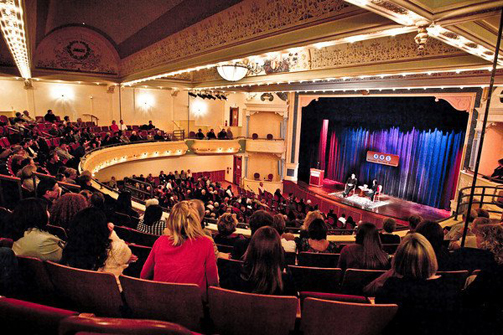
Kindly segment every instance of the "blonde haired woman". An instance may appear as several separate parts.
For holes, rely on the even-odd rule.
[[[166,222],[166,229],[163,234],[154,244],[152,250],[143,267],[141,274],[141,278],[164,282],[185,283],[193,283],[199,285],[203,294],[205,294],[208,286],[218,285],[218,280],[216,262],[212,241],[206,236],[200,224],[199,214],[187,201],[183,201],[174,205]]]
[[[300,229],[300,238],[309,238],[309,235],[308,230],[311,223],[312,222],[317,219],[320,219],[324,220],[324,218],[322,214],[319,210],[314,210],[316,211],[309,211],[306,216],[304,220],[303,224]]]
[[[436,275],[438,267],[436,256],[433,248],[429,241],[422,235],[418,233],[411,233],[404,237],[395,254],[392,264],[392,268],[388,274],[384,275],[385,281],[382,287],[377,290],[376,303],[394,303],[399,306],[399,310],[389,329],[389,333],[403,334],[406,329],[407,334],[450,334],[454,328],[455,314],[459,305],[459,290],[455,288],[440,276]],[[375,281],[383,280],[380,278]]]

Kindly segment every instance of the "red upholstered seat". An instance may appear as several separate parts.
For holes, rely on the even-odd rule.
[[[10,298],[0,297],[0,330],[2,334],[56,334],[61,320],[68,317],[77,315],[77,312],[51,307],[34,303]]]
[[[123,319],[111,318],[101,318],[90,316],[72,316],[65,319],[60,323],[59,331],[59,335],[89,334],[124,334],[147,335],[188,335],[192,334],[189,330],[179,325],[172,323],[160,321],[148,320]]]
[[[44,262],[37,258],[29,257],[17,256],[19,269],[23,279],[26,289],[23,293],[23,299],[25,299],[36,302],[51,305],[57,305],[57,300],[54,286],[45,266]]]
[[[174,322],[196,331],[200,329],[200,322],[204,315],[203,310],[201,291],[198,285],[194,284],[184,284],[157,282],[125,276],[120,276],[120,280],[125,300],[131,311],[133,318],[152,319]]]
[[[252,139],[254,140],[258,139],[258,134],[254,133],[252,135]]]
[[[150,253],[153,248],[141,245],[132,244],[128,244],[128,245],[132,252],[132,254],[138,257],[137,261],[129,264],[129,266],[125,269],[123,273],[128,276],[139,278],[144,264]]]
[[[271,134],[267,134],[267,138],[266,136],[267,140],[273,140],[273,135]]]
[[[258,173],[254,173],[254,179],[256,180],[260,180],[260,174]]]
[[[208,297],[210,309],[210,316],[214,323],[218,334],[248,335],[246,334],[277,335],[287,335],[294,329],[298,305],[297,297],[275,296],[255,294],[238,292],[215,287],[210,287]]]
[[[116,278],[113,274],[109,273],[85,270],[73,268],[51,262],[46,262],[46,267],[59,297],[64,298],[69,305],[74,309],[87,313],[92,313],[102,316],[120,317],[123,303]]]
[[[324,300],[313,298],[306,298],[303,303],[302,314],[301,329],[304,335],[328,335],[332,334],[343,335],[365,335],[380,334],[384,328],[392,319],[398,310],[398,306],[393,304],[383,305],[363,304]]]
[[[301,304],[303,304],[304,300],[308,298],[314,298],[333,301],[350,302],[352,303],[369,304],[371,303],[368,298],[363,296],[349,295],[333,293],[318,292],[302,291],[300,293]]]

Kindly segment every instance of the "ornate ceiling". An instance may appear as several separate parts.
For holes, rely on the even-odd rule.
[[[444,86],[463,80],[466,85],[476,85],[490,73],[486,70],[491,64],[503,1],[421,0],[204,0],[171,0],[133,1],[91,0],[87,1],[25,0],[24,6],[33,77],[82,80],[99,78],[113,82],[137,85],[166,86],[215,90],[265,91],[322,87],[327,90],[339,86],[391,87],[395,85],[441,81]],[[237,83],[226,82],[218,76],[214,65],[235,60],[258,65],[246,78]],[[0,73],[15,74],[14,63],[3,40],[0,44]]]

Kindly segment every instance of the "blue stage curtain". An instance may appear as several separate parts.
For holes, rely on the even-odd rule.
[[[344,182],[352,172],[358,176],[359,184],[371,184],[372,179],[377,179],[379,184],[383,185],[383,193],[391,196],[438,208],[450,209],[450,201],[454,196],[456,182],[459,172],[464,136],[464,131],[446,130],[420,130],[413,128],[402,132],[399,127],[393,127],[388,129],[372,130],[361,128],[340,127],[331,124],[327,139],[328,148],[319,148],[319,153],[327,151],[326,164],[321,167],[325,169],[327,179]],[[366,161],[366,155],[368,150],[398,155],[400,159],[398,168]]]

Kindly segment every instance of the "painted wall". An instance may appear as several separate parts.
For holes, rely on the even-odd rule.
[[[486,175],[491,175],[493,171],[498,165],[497,161],[503,157],[503,123],[500,122],[491,127],[487,129],[485,136],[484,143],[482,150],[479,173]]]
[[[147,175],[150,173],[157,177],[162,169],[165,173],[189,169],[193,172],[214,171],[229,169],[229,173],[226,173],[226,181],[232,182],[233,166],[233,155],[208,156],[188,155],[174,158],[149,159],[115,165],[99,171],[95,177],[100,181],[109,181],[113,175],[118,179],[122,179],[125,177],[129,177],[135,174],[137,175],[142,174]]]
[[[272,134],[274,139],[280,138],[280,132],[281,122],[283,119],[283,117],[277,114],[270,112],[264,112],[260,113],[257,113],[250,116],[249,133],[250,138],[253,133],[257,133],[259,138],[266,138],[267,134]]]
[[[255,153],[250,153],[248,157],[248,163],[247,178],[252,179],[254,178],[254,173],[260,173],[260,179],[262,180],[272,173],[273,175],[273,181],[279,181],[280,179],[278,173],[278,162],[279,160],[276,155]]]

